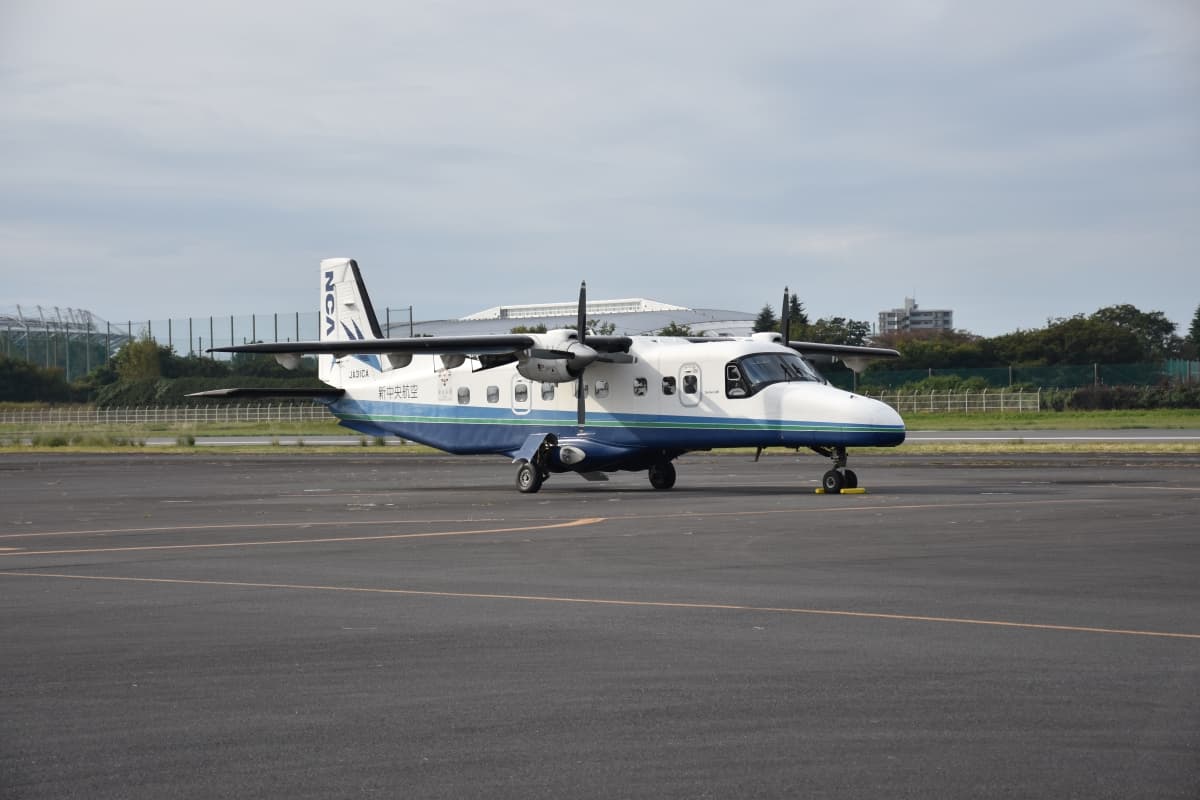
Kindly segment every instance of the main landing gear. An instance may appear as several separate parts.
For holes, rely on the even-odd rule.
[[[522,493],[537,493],[551,473],[543,467],[545,454],[539,451],[532,460],[522,460],[518,465],[515,477],[516,488]],[[653,461],[646,467],[650,484],[656,490],[669,490],[675,486],[677,474],[671,459],[664,455]],[[584,472],[584,476],[596,481],[596,474]],[[640,465],[631,465],[628,469],[637,469]],[[600,473],[602,479],[607,479]]]
[[[672,488],[676,482],[676,471],[671,461],[664,459],[653,462],[648,469],[648,475],[649,481],[653,488],[657,490],[667,490]]]
[[[816,447],[810,448],[815,452],[832,460],[834,466],[822,476],[822,488],[825,494],[839,494],[844,489],[853,489],[858,487],[858,481],[856,473],[850,469],[846,469],[847,455],[845,447],[839,446],[834,448]]]
[[[548,477],[548,473],[543,472],[532,463],[525,461],[519,465],[516,475],[516,486],[521,493],[536,493],[540,489],[543,482]]]

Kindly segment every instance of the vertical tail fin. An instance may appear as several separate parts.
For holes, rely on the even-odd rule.
[[[346,258],[323,259],[320,264],[320,341],[349,341],[384,338],[356,261]],[[319,361],[320,379],[332,385],[340,385],[340,374],[331,355],[321,355]],[[353,357],[380,372],[381,366],[379,357],[373,354]]]
[[[332,258],[321,261],[321,300],[322,312],[321,341],[346,341],[373,338],[384,338],[366,290],[357,264],[353,259],[341,258]]]

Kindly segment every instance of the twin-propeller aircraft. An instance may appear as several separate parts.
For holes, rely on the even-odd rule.
[[[670,489],[677,481],[673,460],[686,452],[735,447],[808,447],[834,462],[821,481],[825,493],[857,487],[857,475],[846,467],[848,446],[897,446],[906,438],[903,420],[889,405],[828,385],[809,361],[838,359],[859,372],[870,358],[899,357],[896,350],[790,341],[779,333],[757,333],[745,338],[589,335],[585,329],[586,285],[580,289],[577,328],[525,334],[389,338],[383,336],[355,260],[338,258],[320,262],[321,337],[319,342],[258,343],[212,349],[219,352],[273,354],[281,364],[294,369],[305,354],[319,355],[319,378],[332,389],[298,390],[286,394],[311,396],[327,405],[343,426],[373,436],[395,435],[455,454],[504,454],[517,463],[516,486],[522,493],[536,492],[551,474],[575,472],[590,480],[606,480],[608,471],[645,470],[654,489]],[[204,396],[279,395],[279,390],[230,389],[199,393]],[[781,331],[788,331],[788,297],[785,290]]]

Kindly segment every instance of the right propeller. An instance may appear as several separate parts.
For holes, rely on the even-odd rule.
[[[586,281],[582,281],[580,289],[577,312],[577,339],[582,353],[586,353]],[[586,387],[584,376],[586,365],[580,368],[578,375],[576,391],[577,397],[577,423],[581,433],[585,424],[586,410],[585,411]]]
[[[782,336],[784,346],[788,344],[790,337],[790,333],[791,315],[790,317],[791,305],[788,287],[785,286],[781,311],[780,326],[780,332]]]

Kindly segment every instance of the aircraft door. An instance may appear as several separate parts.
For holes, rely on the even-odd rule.
[[[530,413],[533,388],[531,382],[523,378],[519,375],[514,375],[511,388],[512,408],[513,412],[518,415],[524,415]]]
[[[692,363],[681,366],[679,373],[679,379],[678,396],[682,405],[687,406],[697,406],[700,402],[702,396],[701,381],[701,371],[699,365]]]

